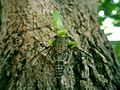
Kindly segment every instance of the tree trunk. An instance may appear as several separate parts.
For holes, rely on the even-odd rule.
[[[97,22],[97,16],[98,0],[39,0],[1,0],[2,10],[2,24],[0,34],[0,42],[1,40],[0,49],[1,54],[0,59],[0,90],[120,90],[120,66],[116,59],[112,48],[109,42],[105,36],[104,33],[100,31]],[[67,28],[70,38],[78,43],[77,47],[71,48],[67,47],[67,51],[62,54],[62,56],[58,55],[57,51],[61,47],[55,47],[56,51],[52,53],[53,49],[48,42],[51,39],[55,39],[56,32],[53,28],[53,24],[52,20],[53,20],[51,13],[55,9],[59,11],[62,17],[63,23],[66,28]],[[59,58],[55,54],[59,56],[66,60],[60,64],[55,61],[54,57]],[[67,56],[67,59],[63,56]]]

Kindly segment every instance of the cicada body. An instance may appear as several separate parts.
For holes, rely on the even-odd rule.
[[[56,77],[59,77],[63,75],[63,73],[65,66],[65,61],[66,61],[68,57],[67,48],[67,41],[66,37],[57,37],[54,42],[54,44],[51,50],[51,58],[53,62],[54,74]]]
[[[56,61],[53,66],[54,68],[54,73],[55,77],[59,77],[63,75],[63,73],[65,66],[63,61]]]

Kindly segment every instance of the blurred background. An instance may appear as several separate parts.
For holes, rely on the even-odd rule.
[[[120,61],[120,0],[100,0],[99,10],[98,15],[98,20],[100,25],[100,29],[105,33],[109,41],[110,41],[115,52],[119,61]]]

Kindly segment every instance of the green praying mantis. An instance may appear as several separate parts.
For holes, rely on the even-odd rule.
[[[68,31],[63,24],[60,13],[58,12],[60,11],[55,10],[54,9],[52,13],[53,21],[53,27],[56,31],[56,36],[59,37],[64,37],[68,38]],[[73,41],[70,40],[70,38],[67,42],[68,46],[71,46],[69,47],[73,48],[77,46],[77,42]],[[52,44],[50,41],[50,46]]]

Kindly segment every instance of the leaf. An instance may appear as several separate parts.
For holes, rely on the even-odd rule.
[[[54,10],[52,14],[53,16],[53,23],[55,26],[56,27],[61,30],[65,29],[64,28],[61,17],[59,16],[61,16],[59,12],[56,10]]]
[[[119,50],[120,46],[120,41],[110,41],[112,45],[113,49],[114,49],[118,59],[120,62],[120,48]]]
[[[110,33],[106,33],[105,35],[108,36],[112,35],[111,31]]]

